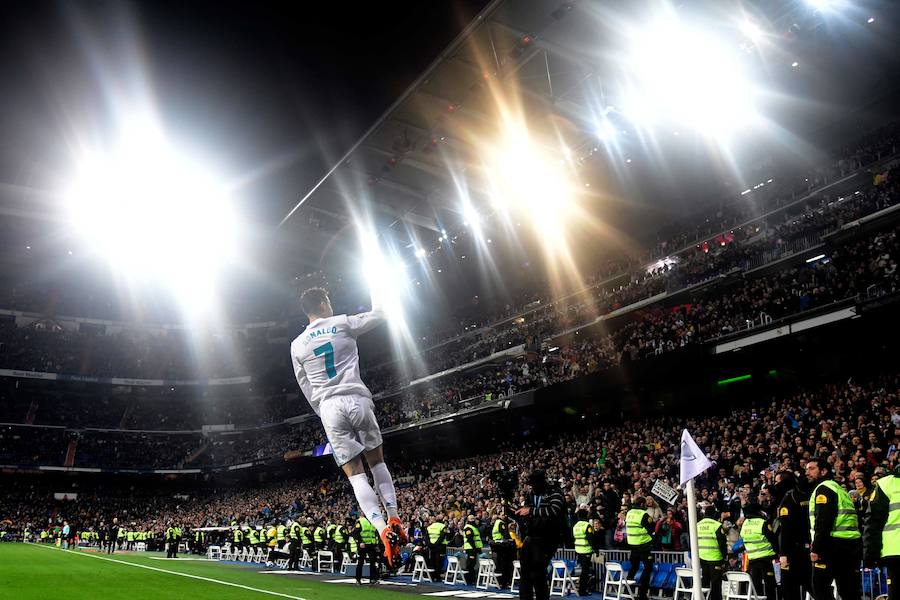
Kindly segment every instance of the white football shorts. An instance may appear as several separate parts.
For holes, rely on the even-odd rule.
[[[383,438],[374,413],[374,404],[371,398],[358,395],[331,396],[323,400],[319,408],[319,415],[328,440],[332,447],[334,458],[340,467],[349,462],[365,450],[373,450],[382,445]]]

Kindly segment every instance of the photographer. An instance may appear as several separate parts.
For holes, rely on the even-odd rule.
[[[526,495],[525,506],[515,511],[515,518],[524,531],[523,545],[520,551],[521,577],[519,597],[523,600],[549,600],[549,590],[547,574],[550,561],[562,538],[565,518],[565,505],[563,493],[556,487],[548,484],[545,473],[541,470],[534,470],[529,477],[530,494]]]

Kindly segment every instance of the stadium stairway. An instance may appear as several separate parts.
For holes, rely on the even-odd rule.
[[[185,459],[184,464],[186,466],[191,464],[194,462],[204,454],[210,446],[210,442],[204,442],[198,449],[193,452]]]
[[[25,419],[25,424],[33,425],[34,423],[39,405],[37,399],[32,399],[28,410]]]
[[[69,441],[63,466],[68,467],[73,467],[74,463],[77,446],[77,440],[73,439]]]

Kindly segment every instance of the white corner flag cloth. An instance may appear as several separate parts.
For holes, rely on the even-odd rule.
[[[701,473],[711,467],[712,463],[709,459],[700,449],[686,429],[682,433],[681,443],[680,470],[680,482],[682,486],[688,481],[695,478]]]

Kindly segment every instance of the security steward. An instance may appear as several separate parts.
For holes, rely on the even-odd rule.
[[[778,549],[781,574],[782,593],[785,600],[802,600],[810,587],[811,575],[811,564],[809,558],[810,533],[808,520],[809,508],[809,490],[805,481],[798,483],[793,473],[788,471],[776,473],[775,493],[781,497],[777,508],[776,533],[778,540]]]
[[[704,511],[704,515],[697,525],[698,553],[700,560],[702,579],[702,587],[710,590],[708,600],[721,600],[722,580],[725,569],[725,559],[727,555],[727,539],[722,523],[718,520],[719,512],[714,506],[708,506]]]
[[[193,547],[194,553],[199,555],[203,554],[205,545],[205,531],[195,530],[194,533],[194,542]]]
[[[232,533],[232,540],[234,547],[238,549],[242,549],[244,544],[244,535],[242,530],[238,526],[234,526]]]
[[[338,523],[334,525],[331,535],[332,543],[332,547],[334,554],[335,563],[340,568],[343,562],[343,559],[347,544],[347,535],[344,526]]]
[[[357,522],[352,534],[356,539],[359,547],[356,580],[357,584],[362,584],[361,580],[365,558],[368,557],[370,562],[369,583],[373,584],[377,583],[379,576],[379,555],[378,546],[379,536],[377,531],[368,519],[364,517],[360,517]]]
[[[758,503],[748,503],[743,507],[744,519],[740,531],[746,550],[748,559],[748,571],[751,577],[756,593],[764,596],[769,600],[777,600],[777,589],[773,562],[776,558],[777,539],[770,524]]]
[[[891,474],[878,480],[869,500],[863,533],[863,561],[866,568],[874,568],[879,565],[886,567],[888,600],[898,600],[898,596],[894,583],[900,576],[900,464],[896,464]]]
[[[177,558],[178,540],[177,532],[176,528],[170,523],[165,533],[165,537],[167,549],[167,558]]]
[[[288,570],[299,570],[299,560],[302,553],[302,526],[298,523],[294,521],[289,521],[287,528],[287,536],[290,542],[289,553],[289,558],[287,566]]]
[[[351,517],[348,517],[344,529],[347,540],[347,548],[351,561],[355,558],[359,550],[359,542],[352,534],[355,527],[355,523]]]
[[[652,535],[655,529],[653,521],[646,511],[646,498],[639,497],[634,500],[631,509],[627,512],[625,520],[627,544],[630,550],[630,560],[631,564],[627,576],[627,580],[633,580],[640,565],[643,564],[643,570],[638,589],[638,600],[647,600],[652,572],[654,559],[652,553]]]
[[[322,550],[326,550],[326,532],[325,528],[320,525],[315,527],[313,535],[313,539],[315,546],[316,551]]]
[[[301,542],[303,546],[306,550],[312,554],[314,554],[314,549],[313,542],[309,526],[307,525],[311,523],[311,520],[308,520],[306,525],[301,526]]]
[[[331,522],[330,516],[325,528],[326,543],[328,549],[333,549],[333,536],[336,525]]]
[[[483,544],[480,532],[476,524],[478,519],[473,515],[467,516],[467,522],[463,529],[463,548],[467,558],[467,564],[465,578],[467,585],[474,585],[477,575],[477,570],[478,558],[483,548]]]
[[[513,567],[513,562],[515,555],[515,546],[508,530],[508,517],[501,513],[493,523],[491,537],[491,549],[494,555],[495,564],[497,569],[498,582],[501,588],[508,588],[510,583]]]
[[[575,513],[577,521],[572,529],[577,560],[581,570],[578,585],[578,596],[587,596],[591,595],[591,581],[593,573],[593,563],[592,558],[596,550],[593,545],[594,535],[593,527],[588,520],[589,514],[587,510],[582,508]]]
[[[287,529],[285,523],[279,523],[276,528],[276,546],[280,549],[282,549],[286,541],[285,533]]]
[[[259,543],[259,538],[257,533],[254,528],[250,527],[244,534],[245,535],[245,539],[248,545],[255,550]]]
[[[810,558],[812,562],[811,592],[814,600],[833,600],[832,581],[836,584],[838,594],[842,600],[861,600],[861,583],[858,570],[861,554],[861,536],[858,525],[858,518],[853,502],[848,493],[833,480],[830,465],[822,458],[815,457],[806,462],[806,476],[813,486],[808,512],[811,538]]]
[[[426,530],[426,538],[428,550],[428,557],[427,559],[428,567],[436,572],[442,571],[443,564],[447,546],[445,518],[443,514],[438,514]]]
[[[326,549],[326,532],[325,528],[318,524],[314,529],[313,536],[313,542],[314,552],[311,553],[314,561],[313,570],[317,572],[318,570],[318,552]]]

